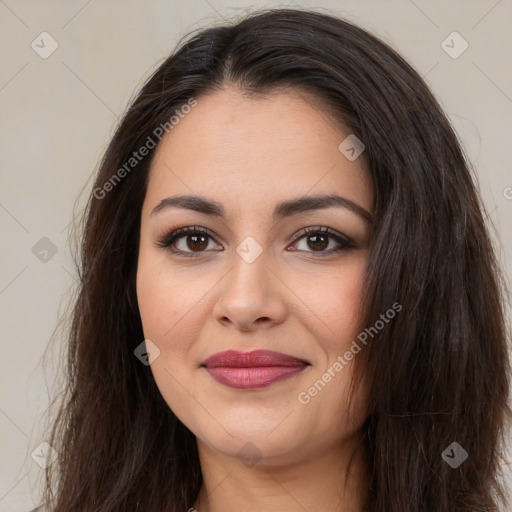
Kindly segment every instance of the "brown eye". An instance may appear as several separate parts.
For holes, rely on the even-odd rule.
[[[201,255],[201,253],[205,252],[211,240],[213,243],[213,237],[206,229],[193,226],[195,227],[187,227],[178,229],[171,232],[156,243],[157,247],[169,249],[172,253],[187,256]]]
[[[204,249],[208,246],[208,237],[204,235],[200,234],[201,235],[188,235],[182,238],[186,238],[186,243],[188,248],[193,251],[200,251]]]
[[[297,243],[304,239],[306,241],[302,248],[293,249],[305,252],[312,252],[329,255],[330,254],[339,252],[346,249],[355,247],[355,243],[350,239],[344,235],[332,230],[328,227],[310,227],[302,230],[294,236],[294,245],[301,245]],[[334,247],[326,249],[334,244]],[[332,240],[335,244],[331,243]]]
[[[328,235],[327,237],[323,235],[311,235],[307,237],[308,241],[308,246],[312,248],[314,250],[322,250],[326,248],[329,244],[329,239]]]
[[[293,246],[298,246],[300,241],[305,246],[292,249],[301,252],[317,253],[319,256],[328,255],[340,252],[343,250],[356,247],[355,243],[350,239],[344,235],[328,228],[329,227],[310,227],[302,230],[294,236],[294,242]],[[203,253],[211,252],[208,249],[210,242],[215,243],[214,238],[212,234],[206,229],[194,226],[182,228],[172,231],[157,242],[156,246],[162,248],[166,248],[176,255],[192,257],[199,256]],[[222,250],[222,246],[218,245],[216,249],[214,244],[214,250],[218,250]],[[306,243],[302,242],[303,238]]]

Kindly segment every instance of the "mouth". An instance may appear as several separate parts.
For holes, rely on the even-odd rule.
[[[259,350],[248,352],[241,352],[230,350],[215,354],[207,359],[201,364],[213,379],[220,383],[233,388],[242,389],[255,389],[265,387],[280,381],[288,379],[305,370],[310,364],[309,362],[286,354],[271,351]]]

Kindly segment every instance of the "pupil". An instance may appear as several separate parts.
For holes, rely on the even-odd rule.
[[[312,239],[316,239],[317,241],[317,242],[313,242],[313,246],[310,247],[313,248],[319,249],[317,248],[325,249],[325,248],[327,244],[325,243],[326,237],[318,235],[313,235],[309,238],[310,242]],[[318,244],[318,241],[320,238],[323,241]]]
[[[199,250],[203,249],[208,246],[207,245],[207,240],[205,236],[203,235],[189,235],[189,237],[187,237],[187,243],[188,247],[192,250],[199,249]],[[202,239],[202,244],[201,242],[197,243],[198,239]],[[192,238],[193,242],[194,243],[189,243]]]

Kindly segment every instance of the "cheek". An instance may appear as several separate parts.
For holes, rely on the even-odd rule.
[[[179,325],[180,311],[180,302],[176,297],[173,284],[169,282],[167,277],[150,258],[140,257],[137,273],[137,300],[145,339],[151,340],[158,348],[160,352],[158,357],[152,363],[150,367],[158,384],[161,379],[165,378],[168,369],[169,353],[173,355],[172,360],[183,360],[184,354],[176,340],[181,338],[175,331]]]
[[[142,325],[145,338],[151,340],[158,348],[160,352],[159,356],[150,366],[158,385],[165,396],[169,395],[178,396],[180,391],[178,383],[184,383],[200,362],[194,342],[200,338],[201,330],[210,313],[211,307],[206,299],[209,290],[214,286],[214,282],[205,275],[198,277],[198,272],[192,268],[178,271],[171,269],[166,258],[149,252],[141,255],[137,272],[137,298]]]
[[[313,304],[311,308],[321,319],[327,328],[329,348],[338,350],[343,346],[350,343],[363,327],[362,322],[363,306],[362,302],[364,271],[364,265],[352,265],[348,268],[344,268],[332,274],[331,278],[319,280],[317,287],[310,288],[309,304]]]
[[[282,271],[283,282],[291,283],[292,293],[276,285],[276,290],[282,290],[282,299],[288,306],[290,325],[301,326],[295,334],[303,339],[310,338],[310,350],[318,365],[314,373],[297,387],[285,401],[280,397],[264,416],[260,408],[234,406],[223,401],[222,395],[216,394],[215,388],[201,385],[202,381],[195,378],[197,367],[201,357],[195,342],[201,338],[201,330],[212,321],[212,309],[215,305],[215,286],[222,274],[211,270],[200,273],[192,268],[172,272],[166,262],[151,254],[141,255],[137,276],[137,291],[139,306],[145,337],[156,343],[161,352],[150,368],[164,400],[182,422],[197,436],[204,439],[223,439],[223,432],[212,433],[210,410],[215,410],[225,425],[238,425],[243,435],[251,431],[257,417],[263,424],[262,430],[269,431],[282,420],[280,411],[292,404],[297,412],[297,423],[289,425],[290,431],[284,430],[282,439],[277,438],[272,441],[286,444],[288,439],[316,435],[325,439],[341,436],[361,425],[363,414],[357,410],[348,415],[348,386],[353,364],[346,366],[306,407],[297,401],[298,393],[310,389],[337,357],[344,354],[360,330],[361,300],[365,259],[350,259],[335,268],[316,268],[314,272],[297,269]],[[333,421],[340,410],[345,411],[337,429],[333,429]],[[356,395],[356,404],[363,398]],[[208,404],[206,410],[201,404]],[[287,329],[285,324],[279,328]]]
[[[355,388],[351,389],[351,383],[354,376],[355,364],[358,355],[351,352],[353,343],[357,341],[357,337],[364,328],[362,321],[364,311],[362,297],[364,286],[364,265],[348,268],[334,274],[327,287],[323,279],[323,289],[315,288],[310,297],[315,299],[314,312],[320,312],[322,323],[328,328],[321,331],[326,334],[317,338],[322,354],[319,358],[315,373],[308,381],[307,386],[302,391],[311,395],[308,412],[314,416],[322,435],[331,436],[336,433],[341,436],[360,427],[366,416],[367,398],[364,385],[356,382]],[[343,421],[339,422],[337,430],[332,427],[337,421],[338,411],[343,411]],[[327,384],[318,386],[320,380]],[[360,350],[366,350],[363,345]],[[343,364],[339,362],[342,357]]]
[[[145,337],[155,341],[160,340],[165,331],[170,329],[172,325],[172,320],[175,314],[172,310],[172,302],[170,294],[165,293],[166,288],[165,284],[161,282],[160,275],[142,263],[139,266],[137,274],[137,297],[139,309]]]
[[[144,257],[140,258],[137,273],[137,299],[145,336],[150,339],[154,338],[158,342],[165,344],[169,343],[169,340],[176,339],[175,332],[186,326],[192,326],[194,322],[191,319],[198,307],[198,302],[204,293],[201,279],[197,279],[192,283],[189,278],[193,277],[185,272],[170,272],[165,263],[160,258]]]
[[[170,408],[181,418],[181,411],[186,411],[190,398],[186,391],[189,375],[193,369],[193,359],[190,355],[191,342],[196,336],[194,329],[199,328],[200,322],[194,320],[200,312],[197,293],[192,286],[183,288],[177,273],[171,277],[167,273],[159,270],[158,262],[140,259],[137,274],[137,296],[144,336],[156,345],[160,351],[158,357],[151,363],[150,368],[158,388]]]

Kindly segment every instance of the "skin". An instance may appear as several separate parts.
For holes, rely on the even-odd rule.
[[[371,212],[375,203],[371,182],[362,156],[351,163],[337,148],[350,133],[325,114],[312,96],[285,89],[257,97],[228,86],[198,99],[198,103],[161,142],[152,162],[146,196],[142,209],[137,285],[138,300],[144,333],[161,351],[150,367],[160,391],[168,405],[197,438],[204,483],[193,507],[200,512],[261,511],[361,511],[360,495],[367,489],[367,469],[362,448],[356,449],[357,436],[367,415],[363,383],[356,384],[351,408],[347,402],[355,357],[307,404],[299,403],[298,394],[307,390],[347,350],[361,329],[363,277],[368,258],[371,223],[347,208],[331,207],[300,213],[275,221],[271,216],[275,204],[307,195],[339,194]],[[255,390],[238,390],[216,382],[199,364],[211,355],[228,349],[247,351],[265,348],[307,360],[311,365],[292,378]],[[225,220],[174,206],[150,215],[163,198],[180,194],[200,195],[223,204],[226,211]],[[200,226],[214,233],[198,251],[186,234],[174,242],[174,247],[194,256],[188,258],[156,245],[159,240],[173,230],[185,226]],[[339,245],[333,237],[324,239],[325,245],[318,250],[310,233],[294,241],[293,235],[306,227],[326,226],[353,239],[357,247],[329,253]],[[254,237],[263,252],[250,264],[235,251],[247,236]],[[249,442],[255,454],[253,461],[246,458]],[[346,469],[350,456],[355,453],[349,476]]]

